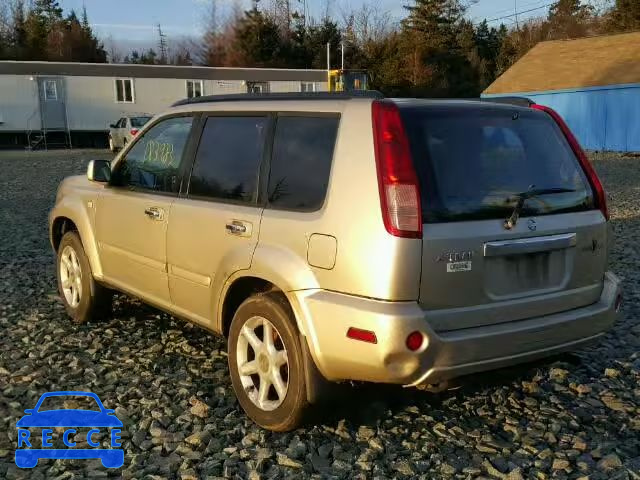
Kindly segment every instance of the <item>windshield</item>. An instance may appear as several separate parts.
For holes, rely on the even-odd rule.
[[[88,396],[78,396],[62,395],[60,396],[54,396],[46,397],[38,409],[38,412],[57,410],[75,409],[79,410],[100,411],[100,408],[95,399]]]
[[[456,106],[406,106],[401,109],[421,187],[423,218],[424,223],[481,219],[505,218],[510,215],[518,201],[518,195],[529,190],[562,189],[566,192],[537,195],[525,200],[521,214],[526,215],[539,215],[595,209],[593,194],[584,173],[562,133],[552,119],[537,111],[513,108],[460,105]]]
[[[132,117],[130,118],[131,126],[133,127],[140,128],[146,124],[151,118],[152,117],[146,116],[143,116],[139,117]]]

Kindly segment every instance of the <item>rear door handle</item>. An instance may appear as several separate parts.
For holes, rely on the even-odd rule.
[[[161,208],[155,207],[149,207],[145,209],[144,213],[150,218],[154,220],[162,220],[164,217],[164,212]]]
[[[251,232],[250,223],[234,220],[226,224],[225,227],[226,231],[231,234],[241,236],[250,236]]]

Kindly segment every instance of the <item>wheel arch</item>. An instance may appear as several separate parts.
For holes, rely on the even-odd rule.
[[[225,286],[224,294],[220,303],[219,324],[219,330],[227,339],[234,314],[240,305],[248,298],[257,293],[267,294],[271,293],[280,295],[293,316],[298,332],[298,336],[303,352],[303,368],[305,377],[306,393],[308,402],[314,404],[322,401],[328,390],[328,382],[318,368],[317,353],[314,348],[314,340],[307,335],[311,333],[305,323],[311,320],[303,317],[303,309],[295,295],[282,289],[278,284],[264,278],[248,275],[236,275],[234,279],[229,281]]]
[[[76,231],[79,236],[88,259],[94,278],[102,278],[102,270],[99,258],[96,238],[93,229],[89,213],[86,209],[75,204],[79,202],[74,201],[74,203],[66,202],[62,204],[58,204],[52,212],[50,218],[50,229],[49,234],[52,247],[56,253],[63,235],[69,231]]]

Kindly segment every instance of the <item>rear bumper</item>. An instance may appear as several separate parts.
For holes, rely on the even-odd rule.
[[[409,385],[434,384],[468,374],[527,362],[565,351],[576,349],[597,339],[614,324],[616,316],[616,301],[621,292],[620,281],[613,273],[606,272],[603,292],[598,302],[588,306],[551,315],[514,322],[439,333],[433,331],[419,306],[412,302],[385,302],[324,291],[310,291],[294,292],[303,330],[307,338],[312,356],[320,372],[329,380],[355,380]],[[376,332],[377,344],[348,339],[346,333],[350,327]],[[406,337],[417,330],[424,335],[423,347],[417,352],[411,352],[406,346]]]

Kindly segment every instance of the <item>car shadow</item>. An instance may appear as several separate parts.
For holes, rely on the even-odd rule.
[[[530,380],[540,370],[554,364],[566,367],[581,365],[581,358],[574,354],[567,353],[520,365],[475,374],[459,378],[451,382],[450,389],[440,392],[427,391],[416,388],[407,388],[397,385],[365,383],[344,383],[331,386],[331,391],[320,404],[309,420],[309,425],[320,423],[327,425],[338,425],[343,419],[349,419],[349,424],[374,426],[384,419],[401,414],[411,407],[424,414],[446,408],[450,402],[464,402],[465,398],[484,394],[489,395],[495,389]]]

